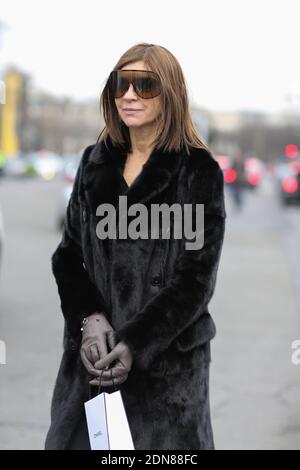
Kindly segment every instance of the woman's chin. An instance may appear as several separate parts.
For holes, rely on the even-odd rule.
[[[127,119],[125,122],[126,126],[129,128],[137,128],[142,127],[146,124],[148,123],[141,122],[137,120],[131,119]]]

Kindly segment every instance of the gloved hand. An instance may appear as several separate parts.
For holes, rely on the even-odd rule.
[[[100,369],[101,371],[101,386],[110,386],[120,384],[126,381],[127,378],[132,366],[133,358],[130,350],[126,344],[121,340],[112,350],[109,354],[97,361],[94,365],[95,369],[98,369],[98,377],[100,374]],[[91,380],[90,384],[99,386],[100,378]],[[106,369],[103,371],[102,373],[102,369]],[[110,368],[107,370],[108,366]]]
[[[111,350],[116,344],[113,328],[107,320],[104,314],[96,312],[87,317],[87,321],[83,327],[82,338],[80,353],[81,359],[85,367],[90,374],[99,376],[99,371],[94,366],[97,361],[107,356],[108,352],[108,345]]]

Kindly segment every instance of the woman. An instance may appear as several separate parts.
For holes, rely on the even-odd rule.
[[[208,148],[197,134],[190,117],[186,87],[181,67],[175,57],[165,47],[143,43],[134,46],[124,53],[110,75],[102,93],[100,103],[106,125],[96,144],[86,148],[83,154],[68,207],[62,239],[52,257],[53,272],[56,279],[65,321],[64,350],[52,400],[51,423],[46,442],[46,449],[89,448],[83,405],[88,398],[89,384],[96,385],[102,372],[101,386],[109,392],[114,390],[111,377],[121,392],[131,431],[135,449],[190,449],[214,449],[210,416],[209,393],[210,341],[215,336],[215,326],[208,310],[208,303],[213,295],[224,236],[226,215],[224,203],[223,174]],[[196,204],[204,204],[204,245],[198,250],[186,250],[184,236],[178,238],[173,236],[176,220],[171,217],[168,225],[169,238],[163,237],[160,229],[158,238],[103,238],[99,215],[104,215],[101,204],[109,204],[124,218],[119,202],[121,196],[126,196],[128,208],[138,203],[150,210],[154,205],[191,204],[195,213]]]

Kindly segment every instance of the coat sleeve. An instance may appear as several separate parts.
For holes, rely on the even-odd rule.
[[[136,366],[143,370],[147,370],[157,355],[165,351],[172,342],[176,338],[203,313],[213,294],[215,287],[218,267],[224,238],[226,213],[224,202],[224,183],[223,172],[217,164],[210,173],[210,177],[205,180],[200,176],[196,178],[195,199],[198,204],[203,203],[203,182],[205,186],[205,193],[210,195],[206,205],[204,202],[204,243],[201,249],[195,250],[187,250],[183,249],[178,258],[170,281],[161,289],[159,293],[148,302],[141,311],[117,331],[117,339],[125,342],[130,349]]]
[[[102,295],[90,279],[84,265],[84,259],[82,250],[81,227],[81,214],[79,198],[82,170],[92,146],[88,146],[83,153],[75,179],[72,192],[69,200],[65,216],[62,238],[51,258],[52,264],[52,271],[56,281],[61,302],[61,309],[65,319],[67,329],[72,338],[76,338],[81,334],[80,330],[82,318],[94,312],[104,312],[103,301]]]

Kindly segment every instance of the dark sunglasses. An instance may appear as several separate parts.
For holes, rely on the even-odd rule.
[[[160,78],[157,73],[151,71],[141,70],[126,70],[118,69],[112,71],[109,76],[108,81],[109,89],[114,98],[119,98],[123,96],[129,88],[131,82],[136,93],[140,98],[147,99],[153,98],[157,96],[161,93],[161,82]]]

